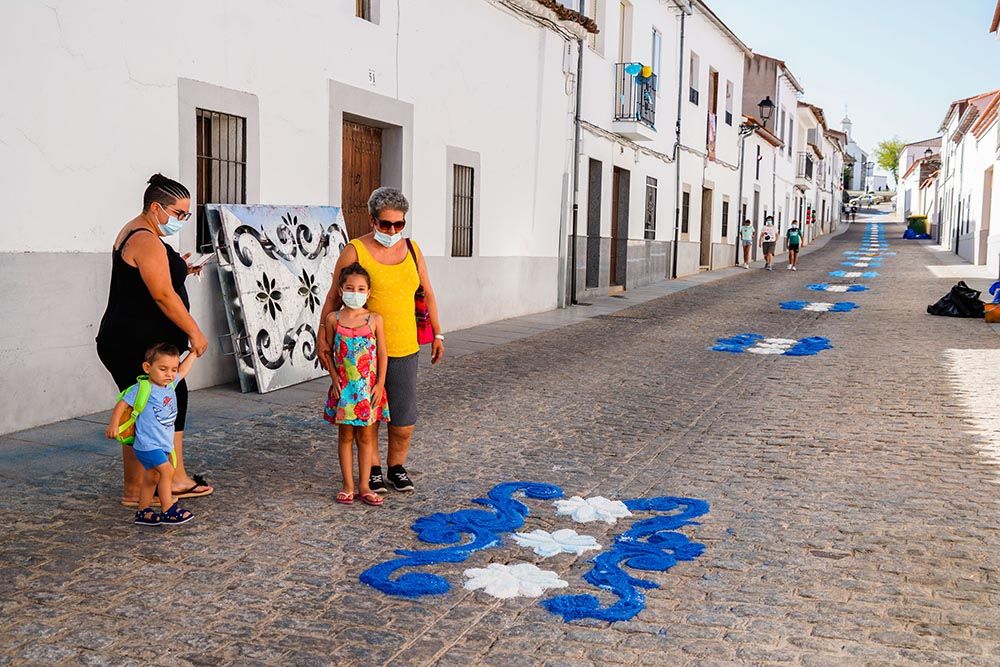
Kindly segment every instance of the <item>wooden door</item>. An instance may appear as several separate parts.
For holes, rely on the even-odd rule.
[[[344,120],[343,125],[342,193],[342,206],[349,236],[353,238],[366,234],[370,230],[369,215],[367,208],[367,203],[372,191],[380,186],[381,174],[382,129]]]
[[[589,163],[588,206],[587,211],[587,250],[585,283],[587,288],[595,288],[599,286],[600,276],[601,219],[602,193],[602,162],[590,158]]]
[[[615,167],[613,174],[611,247],[610,285],[615,286],[626,286],[626,281],[629,220],[630,194],[630,174],[628,170]]]
[[[702,195],[701,225],[700,234],[700,266],[703,267],[711,268],[712,254],[712,224],[713,202],[713,190],[708,188],[702,188]]]

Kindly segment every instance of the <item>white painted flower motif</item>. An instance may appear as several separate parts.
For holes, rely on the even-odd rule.
[[[779,355],[783,354],[794,346],[798,341],[793,339],[775,338],[766,338],[759,341],[752,346],[747,348],[746,352],[754,354],[769,355]]]
[[[579,496],[574,496],[567,500],[558,500],[554,503],[557,510],[556,514],[560,516],[570,515],[573,520],[579,523],[586,523],[594,521],[603,521],[610,524],[615,524],[618,518],[633,516],[623,502],[610,500],[602,496],[598,496],[585,499]]]
[[[830,285],[826,287],[826,291],[835,292],[848,292],[848,286],[844,285]]]
[[[486,594],[503,599],[518,597],[540,597],[547,589],[568,587],[568,582],[559,578],[557,572],[542,570],[530,563],[519,563],[512,565],[492,563],[485,568],[471,568],[464,571],[467,580],[464,586],[467,590],[483,590]]]
[[[579,554],[589,550],[600,550],[601,546],[592,535],[579,535],[574,529],[560,529],[550,533],[544,530],[537,529],[529,533],[514,533],[514,541],[521,546],[532,548],[537,555],[548,557],[561,553],[568,553]]]
[[[845,272],[843,277],[850,278],[854,278],[861,277],[861,272]]]
[[[803,307],[803,310],[807,311],[820,312],[826,312],[832,309],[834,305],[833,303],[821,302],[812,302]]]

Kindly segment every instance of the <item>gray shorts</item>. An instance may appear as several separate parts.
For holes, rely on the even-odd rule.
[[[390,426],[410,426],[415,425],[417,418],[417,373],[419,352],[408,356],[400,357],[389,357],[385,383],[385,387],[389,402]]]
[[[763,254],[774,254],[775,250],[776,242],[774,241],[763,241]]]

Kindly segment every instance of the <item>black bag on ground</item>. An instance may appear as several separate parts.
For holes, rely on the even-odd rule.
[[[984,318],[984,305],[980,298],[981,292],[970,288],[963,280],[952,287],[949,293],[932,305],[927,306],[927,312],[933,315],[971,318]]]

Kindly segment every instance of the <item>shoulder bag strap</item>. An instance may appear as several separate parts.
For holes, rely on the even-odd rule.
[[[418,275],[418,281],[419,279],[419,264],[416,257],[414,247],[410,239],[406,237],[405,241],[416,268]],[[423,290],[422,283],[418,288],[418,292]]]

